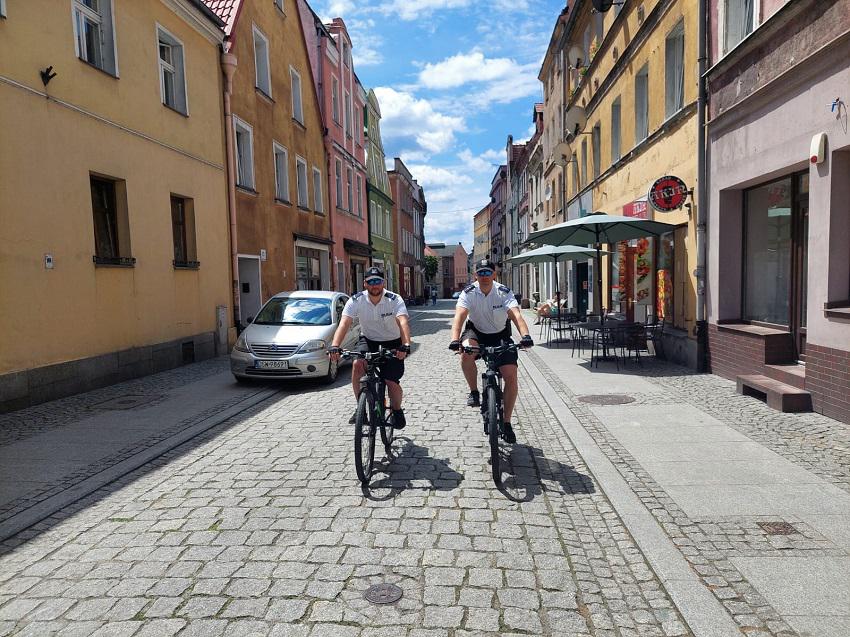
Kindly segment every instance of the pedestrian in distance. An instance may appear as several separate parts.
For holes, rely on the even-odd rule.
[[[404,374],[404,361],[411,350],[411,342],[408,311],[402,297],[385,289],[385,280],[383,271],[375,266],[365,271],[364,286],[365,290],[354,294],[345,304],[340,322],[328,351],[331,360],[339,360],[341,352],[340,345],[355,319],[359,320],[361,331],[358,348],[361,353],[376,352],[381,348],[396,350],[396,358],[380,366],[379,374],[386,383],[392,411],[391,419],[393,428],[400,429],[405,428],[406,420],[402,407],[403,393],[400,382]],[[352,383],[355,399],[359,399],[360,379],[366,372],[366,361],[357,358],[352,365]],[[353,424],[356,417],[356,410],[349,422]]]
[[[475,268],[476,282],[464,288],[458,299],[452,327],[450,350],[457,352],[461,347],[498,346],[504,342],[511,343],[511,321],[522,336],[519,345],[524,348],[533,346],[533,341],[514,295],[510,288],[495,281],[496,265],[486,258],[477,262]],[[511,418],[518,394],[517,363],[518,358],[515,351],[501,353],[498,363],[499,370],[504,382],[504,441],[510,443],[517,442],[511,423]],[[467,401],[468,406],[480,407],[476,354],[463,352],[461,356],[461,367],[470,390]]]
[[[431,295],[432,305],[436,305],[437,303],[437,291],[435,287],[431,289]]]

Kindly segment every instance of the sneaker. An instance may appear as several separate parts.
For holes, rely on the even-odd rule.
[[[480,395],[478,391],[471,391],[468,396],[467,402],[467,406],[476,407],[480,406]]]
[[[399,409],[400,410],[393,410],[390,419],[391,424],[393,428],[398,430],[403,429],[406,425],[406,421],[403,410]]]
[[[510,423],[504,423],[503,426],[502,437],[505,442],[509,444],[513,444],[516,443],[516,436]]]

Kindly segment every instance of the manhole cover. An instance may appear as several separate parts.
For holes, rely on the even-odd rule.
[[[757,522],[757,525],[763,529],[767,535],[785,535],[798,534],[799,532],[794,526],[787,522],[781,521],[773,521],[771,522]]]
[[[127,410],[148,404],[161,397],[158,396],[133,395],[126,395],[114,398],[93,405],[93,408],[113,410]]]
[[[376,604],[390,604],[399,600],[402,596],[403,592],[401,588],[393,584],[386,583],[382,583],[371,586],[365,591],[364,596],[370,602]]]
[[[632,397],[627,395],[615,394],[605,394],[601,395],[588,395],[579,397],[580,401],[587,403],[599,405],[617,405],[630,403],[636,400]]]

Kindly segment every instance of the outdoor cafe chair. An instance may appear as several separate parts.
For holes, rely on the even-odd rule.
[[[643,364],[640,355],[641,351],[648,351],[647,344],[647,337],[644,325],[639,323],[626,324],[621,330],[622,340],[622,351],[624,363],[629,361],[634,353],[635,360],[642,366]]]
[[[607,325],[602,324],[598,327],[594,328],[592,338],[591,365],[592,367],[595,359],[597,369],[600,358],[613,358],[619,372],[619,357],[617,353],[617,333],[621,328]]]

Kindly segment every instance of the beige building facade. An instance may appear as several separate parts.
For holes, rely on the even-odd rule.
[[[15,409],[225,352],[231,325],[224,141],[219,58],[223,35],[221,22],[205,8],[187,0],[141,0],[134,2],[67,0],[58,11],[53,3],[9,2],[0,25],[0,112],[13,115],[4,127],[0,149],[0,277],[0,410]]]

